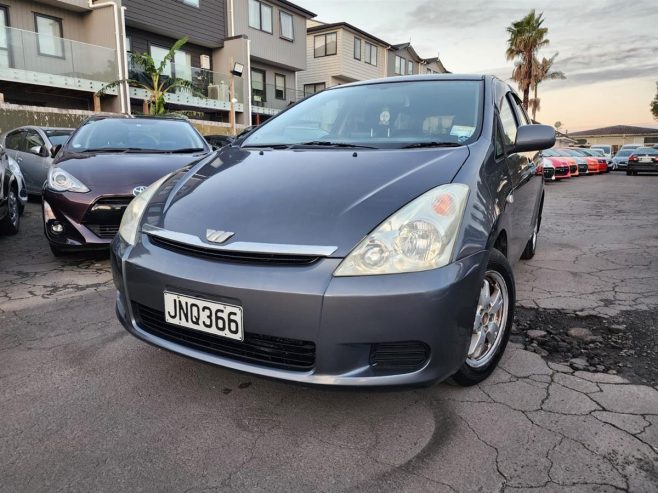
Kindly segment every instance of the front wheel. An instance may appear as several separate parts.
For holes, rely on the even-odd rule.
[[[478,302],[466,360],[457,372],[451,378],[457,384],[463,386],[470,386],[480,383],[492,373],[503,354],[509,338],[514,317],[515,295],[515,287],[512,269],[506,257],[499,251],[495,249],[491,251],[485,274],[478,297]]]
[[[20,224],[20,211],[19,200],[15,188],[12,187],[9,191],[7,199],[7,214],[4,219],[0,223],[0,232],[10,235],[14,235],[19,232]]]

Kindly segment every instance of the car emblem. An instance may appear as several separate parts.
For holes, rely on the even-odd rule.
[[[235,234],[232,232],[223,231],[219,230],[207,229],[206,232],[206,239],[211,242],[220,244],[225,242]]]
[[[138,186],[133,189],[133,194],[134,196],[138,196],[139,195],[145,191],[147,187],[145,186]]]

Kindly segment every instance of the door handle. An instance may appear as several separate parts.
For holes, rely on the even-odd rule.
[[[17,163],[21,163],[23,160],[23,158],[19,157],[16,158]]]
[[[507,196],[506,201],[507,203],[512,204],[513,204],[514,200],[514,198],[512,194],[511,194]]]

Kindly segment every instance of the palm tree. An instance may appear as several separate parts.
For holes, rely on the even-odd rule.
[[[540,110],[540,98],[538,98],[538,86],[542,81],[547,80],[566,79],[566,75],[560,71],[551,71],[553,65],[558,54],[556,53],[548,59],[544,57],[540,61],[535,58],[533,61],[533,74],[532,87],[534,91],[534,97],[528,101],[532,111],[532,119],[536,120],[536,112]]]
[[[517,59],[513,73],[512,79],[516,81],[520,89],[523,93],[523,106],[528,110],[529,97],[530,89],[532,85],[533,75],[533,67],[536,53],[540,49],[548,45],[549,41],[546,37],[548,29],[542,26],[544,21],[542,12],[537,16],[533,8],[525,17],[518,21],[514,22],[506,28],[509,35],[508,44],[506,51],[506,57],[509,61]]]
[[[109,90],[126,83],[130,86],[143,89],[147,92],[148,96],[145,102],[148,107],[148,114],[153,115],[160,115],[166,113],[165,104],[165,98],[166,94],[176,89],[186,89],[198,95],[192,81],[169,76],[163,73],[174,58],[176,52],[187,42],[189,38],[185,37],[180,39],[172,46],[158,65],[149,53],[132,53],[131,58],[131,63],[138,73],[138,80],[129,78],[108,83],[96,93],[101,97]]]

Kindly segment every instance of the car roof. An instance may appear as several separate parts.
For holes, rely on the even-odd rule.
[[[454,74],[442,74],[412,75],[389,77],[384,78],[372,79],[345,84],[325,89],[328,90],[335,90],[343,87],[368,85],[375,84],[383,84],[401,82],[430,81],[481,81],[487,78],[500,80],[493,76],[480,74]]]

